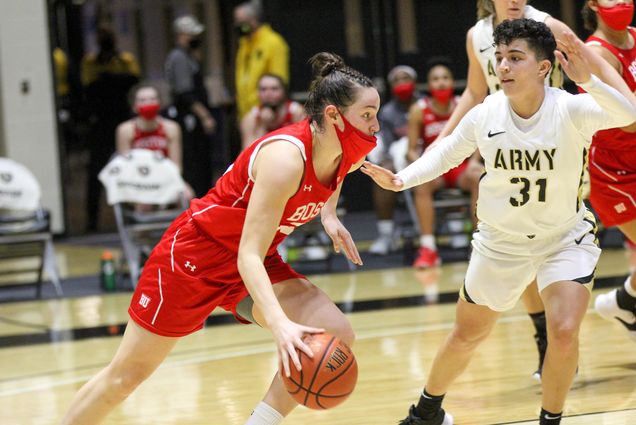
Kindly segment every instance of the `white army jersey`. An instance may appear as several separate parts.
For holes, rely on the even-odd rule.
[[[560,233],[576,225],[586,212],[581,197],[582,174],[591,135],[601,128],[621,127],[636,120],[636,112],[630,103],[615,90],[594,78],[582,86],[589,94],[573,95],[559,89],[545,87],[545,98],[540,108],[531,119],[535,125],[525,133],[514,124],[512,107],[503,91],[487,96],[483,103],[470,110],[452,134],[439,143],[436,147],[398,174],[407,188],[433,179],[460,163],[478,148],[485,162],[485,173],[480,180],[477,218],[505,233],[539,238]]]
[[[494,14],[478,21],[475,25],[472,34],[472,42],[474,51],[486,80],[490,94],[494,93],[500,90],[500,82],[496,75],[495,70],[496,63],[493,32],[494,30],[493,24]],[[555,87],[561,87],[563,82],[563,77],[559,63],[555,59],[550,74],[546,76],[546,84]],[[538,10],[530,6],[525,6],[524,17],[535,21],[544,22],[550,15],[544,12]]]

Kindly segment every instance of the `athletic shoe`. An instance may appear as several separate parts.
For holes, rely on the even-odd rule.
[[[380,255],[382,256],[387,255],[395,249],[396,249],[396,244],[394,240],[391,236],[385,235],[380,235],[372,244],[369,249],[368,252],[375,255]]]
[[[421,269],[435,267],[441,265],[441,260],[436,250],[426,247],[420,247],[416,258],[413,264],[413,267]]]
[[[544,335],[535,334],[534,336],[538,351],[539,355],[539,364],[537,370],[533,374],[533,378],[537,380],[537,381],[541,381],[542,370],[544,362],[548,344],[547,337]]]
[[[595,301],[595,309],[600,316],[610,321],[616,320],[624,326],[628,332],[629,336],[632,340],[636,341],[636,311],[632,311],[623,309],[618,306],[617,297],[617,288],[607,293],[599,295]]]
[[[398,425],[453,425],[453,417],[448,413],[446,413],[442,408],[438,413],[433,419],[425,420],[416,415],[415,406],[413,405],[409,408],[409,413],[407,417],[399,422]]]

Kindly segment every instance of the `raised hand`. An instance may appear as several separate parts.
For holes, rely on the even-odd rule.
[[[369,176],[381,187],[387,190],[398,191],[403,190],[404,184],[400,178],[396,174],[389,170],[367,161],[366,160],[360,169],[363,173]]]
[[[588,59],[588,47],[575,35],[570,31],[563,31],[563,38],[557,39],[557,45],[559,50],[555,50],[555,55],[565,72],[571,80],[578,84],[586,82],[591,78],[591,74]],[[563,53],[568,56],[566,58]]]

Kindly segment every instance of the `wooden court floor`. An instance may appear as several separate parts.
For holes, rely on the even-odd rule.
[[[416,273],[408,268],[312,276],[312,281],[321,287],[346,311],[358,336],[353,348],[359,364],[359,381],[355,392],[343,405],[330,411],[318,412],[299,407],[283,422],[290,425],[321,424],[394,424],[403,417],[420,392],[437,347],[452,327],[456,292],[463,279],[466,263],[453,263],[434,270]],[[107,364],[117,347],[124,324],[130,292],[80,298],[0,304],[0,425],[58,423],[73,395],[86,380]],[[105,423],[114,425],[161,424],[242,424],[265,391],[276,368],[277,360],[269,333],[255,326],[227,324],[222,313],[216,313],[205,329],[180,341],[164,365],[109,417]],[[447,395],[445,406],[459,425],[496,424],[535,424],[540,404],[540,385],[530,377],[537,362],[531,323],[520,307],[503,315],[489,340],[481,346],[469,368]],[[581,338],[580,370],[566,406],[564,424],[602,424],[621,425],[636,424],[636,344],[628,339],[620,326],[603,321],[590,309],[584,321]],[[604,252],[597,273],[600,282],[610,284],[622,281],[629,270],[621,250]]]

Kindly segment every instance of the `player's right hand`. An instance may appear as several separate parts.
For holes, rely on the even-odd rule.
[[[298,349],[313,359],[313,353],[310,347],[303,342],[302,338],[305,334],[324,333],[325,329],[311,327],[298,324],[285,317],[278,322],[270,325],[270,328],[275,340],[279,357],[282,364],[285,376],[290,377],[290,360],[299,372],[302,369],[298,353],[295,349]]]
[[[403,190],[404,184],[400,178],[396,174],[389,170],[367,161],[366,160],[360,169],[363,173],[369,176],[381,187],[386,190],[398,191]]]

